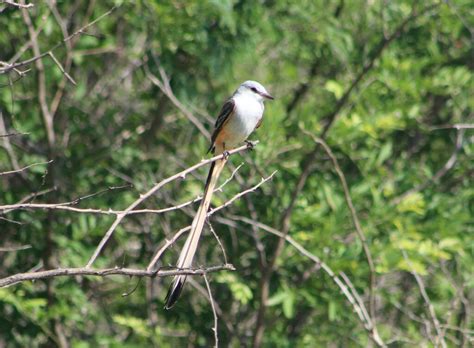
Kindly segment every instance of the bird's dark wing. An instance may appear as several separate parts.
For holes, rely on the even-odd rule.
[[[224,103],[218,116],[215,125],[215,129],[211,137],[211,145],[208,151],[209,152],[213,151],[215,146],[215,141],[220,132],[229,119],[229,118],[233,113],[235,109],[235,104],[234,100],[231,98]]]

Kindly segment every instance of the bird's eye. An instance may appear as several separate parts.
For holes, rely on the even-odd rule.
[[[251,87],[251,89],[253,92],[257,93],[257,89],[255,87]]]

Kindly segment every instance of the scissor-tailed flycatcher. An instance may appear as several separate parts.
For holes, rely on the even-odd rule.
[[[262,121],[264,109],[263,99],[274,99],[259,82],[252,81],[246,81],[240,85],[231,98],[226,101],[222,108],[215,124],[215,129],[211,138],[211,145],[208,151],[212,152],[217,155],[224,153],[236,147],[245,140],[255,129],[259,127]],[[178,259],[177,268],[183,269],[191,267],[210,204],[212,195],[219,176],[227,160],[226,156],[223,159],[213,162],[209,171],[202,200],[197,212],[192,223],[191,230]],[[186,275],[174,276],[173,282],[167,294],[165,308],[170,309],[176,302],[182,290],[186,279]]]

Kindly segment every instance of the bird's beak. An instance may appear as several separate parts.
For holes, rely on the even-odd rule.
[[[269,94],[264,92],[260,94],[262,95],[261,96],[265,98],[270,100],[274,100],[275,98]]]

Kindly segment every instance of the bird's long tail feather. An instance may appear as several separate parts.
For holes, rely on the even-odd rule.
[[[203,229],[213,192],[219,176],[227,160],[223,159],[215,162],[211,165],[207,179],[203,197],[200,205],[192,223],[190,232],[178,259],[177,268],[181,269],[190,268],[192,264],[193,259],[196,252],[200,236]],[[173,281],[168,291],[165,301],[165,308],[170,309],[176,302],[180,295],[186,280],[187,275],[179,275],[174,277]]]

